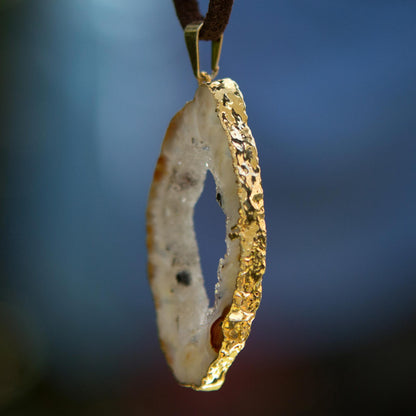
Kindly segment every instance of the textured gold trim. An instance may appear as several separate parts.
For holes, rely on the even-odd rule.
[[[266,231],[263,194],[257,150],[253,136],[247,124],[247,117],[245,104],[241,93],[236,83],[229,78],[205,84],[217,102],[217,115],[228,137],[228,144],[232,157],[234,171],[238,179],[238,193],[240,204],[238,224],[233,231],[238,237],[240,241],[240,268],[237,279],[231,307],[222,324],[224,339],[217,358],[210,365],[206,375],[199,386],[189,385],[194,389],[200,391],[210,391],[217,390],[222,386],[227,371],[238,354],[243,348],[250,332],[252,323],[261,300],[262,292],[262,277],[265,271],[266,241]]]

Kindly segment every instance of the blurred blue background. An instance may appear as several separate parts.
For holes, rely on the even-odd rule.
[[[249,340],[220,392],[206,395],[177,387],[159,349],[154,309],[146,275],[145,216],[147,196],[163,136],[170,119],[194,94],[196,87],[179,24],[171,1],[49,0],[0,0],[0,404],[1,415],[89,415],[177,414],[211,414],[217,406],[244,414],[260,410],[268,414],[381,414],[385,411],[415,411],[416,330],[416,115],[416,3],[412,1],[282,1],[236,2],[225,34],[219,77],[230,77],[237,81],[245,97],[250,125],[258,145],[264,186],[268,235],[268,253],[263,300]],[[218,258],[224,253],[224,225],[210,182],[197,206],[196,224],[208,289],[212,294]],[[242,389],[258,398],[256,402],[236,403]],[[210,44],[202,45],[206,63]]]

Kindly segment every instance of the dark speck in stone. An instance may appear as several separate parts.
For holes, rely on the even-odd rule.
[[[185,286],[189,286],[191,283],[191,276],[189,272],[185,270],[181,271],[176,274],[176,279],[178,283],[183,285]]]
[[[222,205],[222,195],[219,193],[216,194],[216,199],[218,202],[221,207]]]

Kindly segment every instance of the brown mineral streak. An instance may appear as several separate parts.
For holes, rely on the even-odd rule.
[[[184,106],[184,108],[177,112],[170,122],[166,132],[165,137],[163,142],[165,143],[171,140],[172,137],[174,137],[183,114],[188,104]],[[154,182],[158,182],[163,178],[167,171],[167,161],[165,156],[161,155],[158,160],[155,170],[154,175]]]
[[[166,360],[169,366],[171,366],[173,360],[168,350],[164,341],[160,339],[159,338],[160,345],[163,352],[166,358]]]
[[[161,155],[158,160],[156,166],[154,174],[154,181],[156,182],[160,181],[166,172],[166,157],[163,155]]]
[[[154,276],[154,265],[150,262],[148,262],[148,276],[149,280],[152,280]],[[148,245],[148,250],[152,249],[151,248],[151,246],[149,243]]]
[[[164,142],[165,143],[169,141],[173,138],[175,134],[178,129],[178,125],[180,124],[182,117],[185,111],[189,104],[193,102],[192,100],[191,102],[187,103],[181,110],[177,112],[170,122],[165,135],[163,143]]]
[[[222,328],[222,324],[224,320],[226,315],[229,313],[231,305],[230,305],[225,308],[224,309],[220,317],[212,324],[210,332],[210,339],[211,345],[215,352],[218,353],[221,347],[222,343],[224,339],[224,336]]]
[[[153,228],[150,224],[148,220],[147,222],[146,227],[146,233],[147,237],[146,242],[148,253],[152,250],[154,242],[154,235]],[[150,283],[154,277],[154,266],[152,262],[148,261],[147,263],[148,279]],[[155,298],[154,297],[156,309],[158,308],[158,303],[157,303]],[[149,217],[149,212],[148,215]]]
[[[158,159],[155,169],[151,188],[149,194],[149,199],[153,201],[156,185],[166,175],[167,171],[167,159],[165,155],[161,154]],[[147,248],[149,253],[152,249],[154,244],[154,236],[153,227],[150,225],[152,213],[150,204],[147,211],[147,226],[146,224],[147,231]],[[166,132],[165,136],[164,141],[170,140],[170,139],[175,133],[178,128],[178,123],[181,116],[186,106],[176,114],[171,121]],[[154,268],[152,263],[148,262],[148,278],[150,282],[154,275]],[[157,309],[156,299],[154,299],[155,303]]]

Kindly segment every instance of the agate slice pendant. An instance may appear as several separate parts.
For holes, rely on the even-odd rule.
[[[255,141],[247,124],[247,116],[242,95],[236,83],[227,78],[217,81],[200,83],[193,101],[189,102],[172,120],[167,131],[156,167],[150,193],[147,214],[147,236],[149,280],[156,308],[160,342],[168,363],[179,383],[197,390],[210,391],[220,389],[228,369],[245,344],[262,295],[262,277],[265,270],[266,231],[260,169]],[[216,184],[216,197],[226,217],[226,252],[218,267],[218,282],[215,288],[215,304],[211,309],[204,284],[193,220],[194,208],[202,191],[208,169],[212,173]]]

